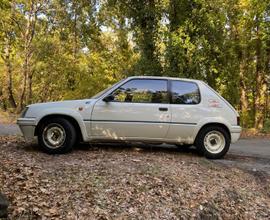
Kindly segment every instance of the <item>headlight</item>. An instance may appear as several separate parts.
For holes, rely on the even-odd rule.
[[[20,117],[23,118],[24,118],[28,110],[28,107],[24,108],[24,109],[21,113]]]

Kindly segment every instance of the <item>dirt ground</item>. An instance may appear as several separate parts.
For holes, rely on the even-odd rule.
[[[0,191],[6,195],[10,201],[9,212],[9,219],[270,219],[270,178],[266,173],[248,171],[228,165],[208,160],[193,153],[173,148],[147,147],[132,145],[111,146],[101,145],[97,147],[81,146],[71,153],[64,155],[48,155],[40,152],[35,144],[25,143],[20,137],[0,137]]]

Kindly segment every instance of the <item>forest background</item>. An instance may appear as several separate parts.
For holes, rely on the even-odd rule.
[[[27,105],[31,103],[70,99],[88,98],[123,78],[134,75],[144,75],[167,76],[191,78],[204,80],[222,95],[240,112],[242,126],[246,128],[254,128],[261,131],[270,131],[270,0],[0,0],[0,107],[3,111],[19,113]]]

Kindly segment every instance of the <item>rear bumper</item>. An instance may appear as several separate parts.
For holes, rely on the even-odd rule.
[[[242,128],[239,126],[232,126],[231,131],[231,143],[234,143],[239,140],[241,134]]]
[[[30,139],[34,138],[35,134],[34,136],[36,126],[36,122],[35,118],[19,118],[17,121],[17,123],[20,128],[20,129],[23,134],[23,135],[26,139]]]

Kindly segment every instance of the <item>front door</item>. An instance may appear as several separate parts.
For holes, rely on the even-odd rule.
[[[106,102],[101,99],[95,105],[92,113],[91,122],[92,122],[91,129],[91,135],[95,138],[122,140],[129,139],[143,139],[148,140],[161,139],[165,137],[168,131],[171,118],[171,113],[168,95],[168,81],[160,79],[132,79],[120,86],[113,92],[111,94],[114,98],[111,102]]]

